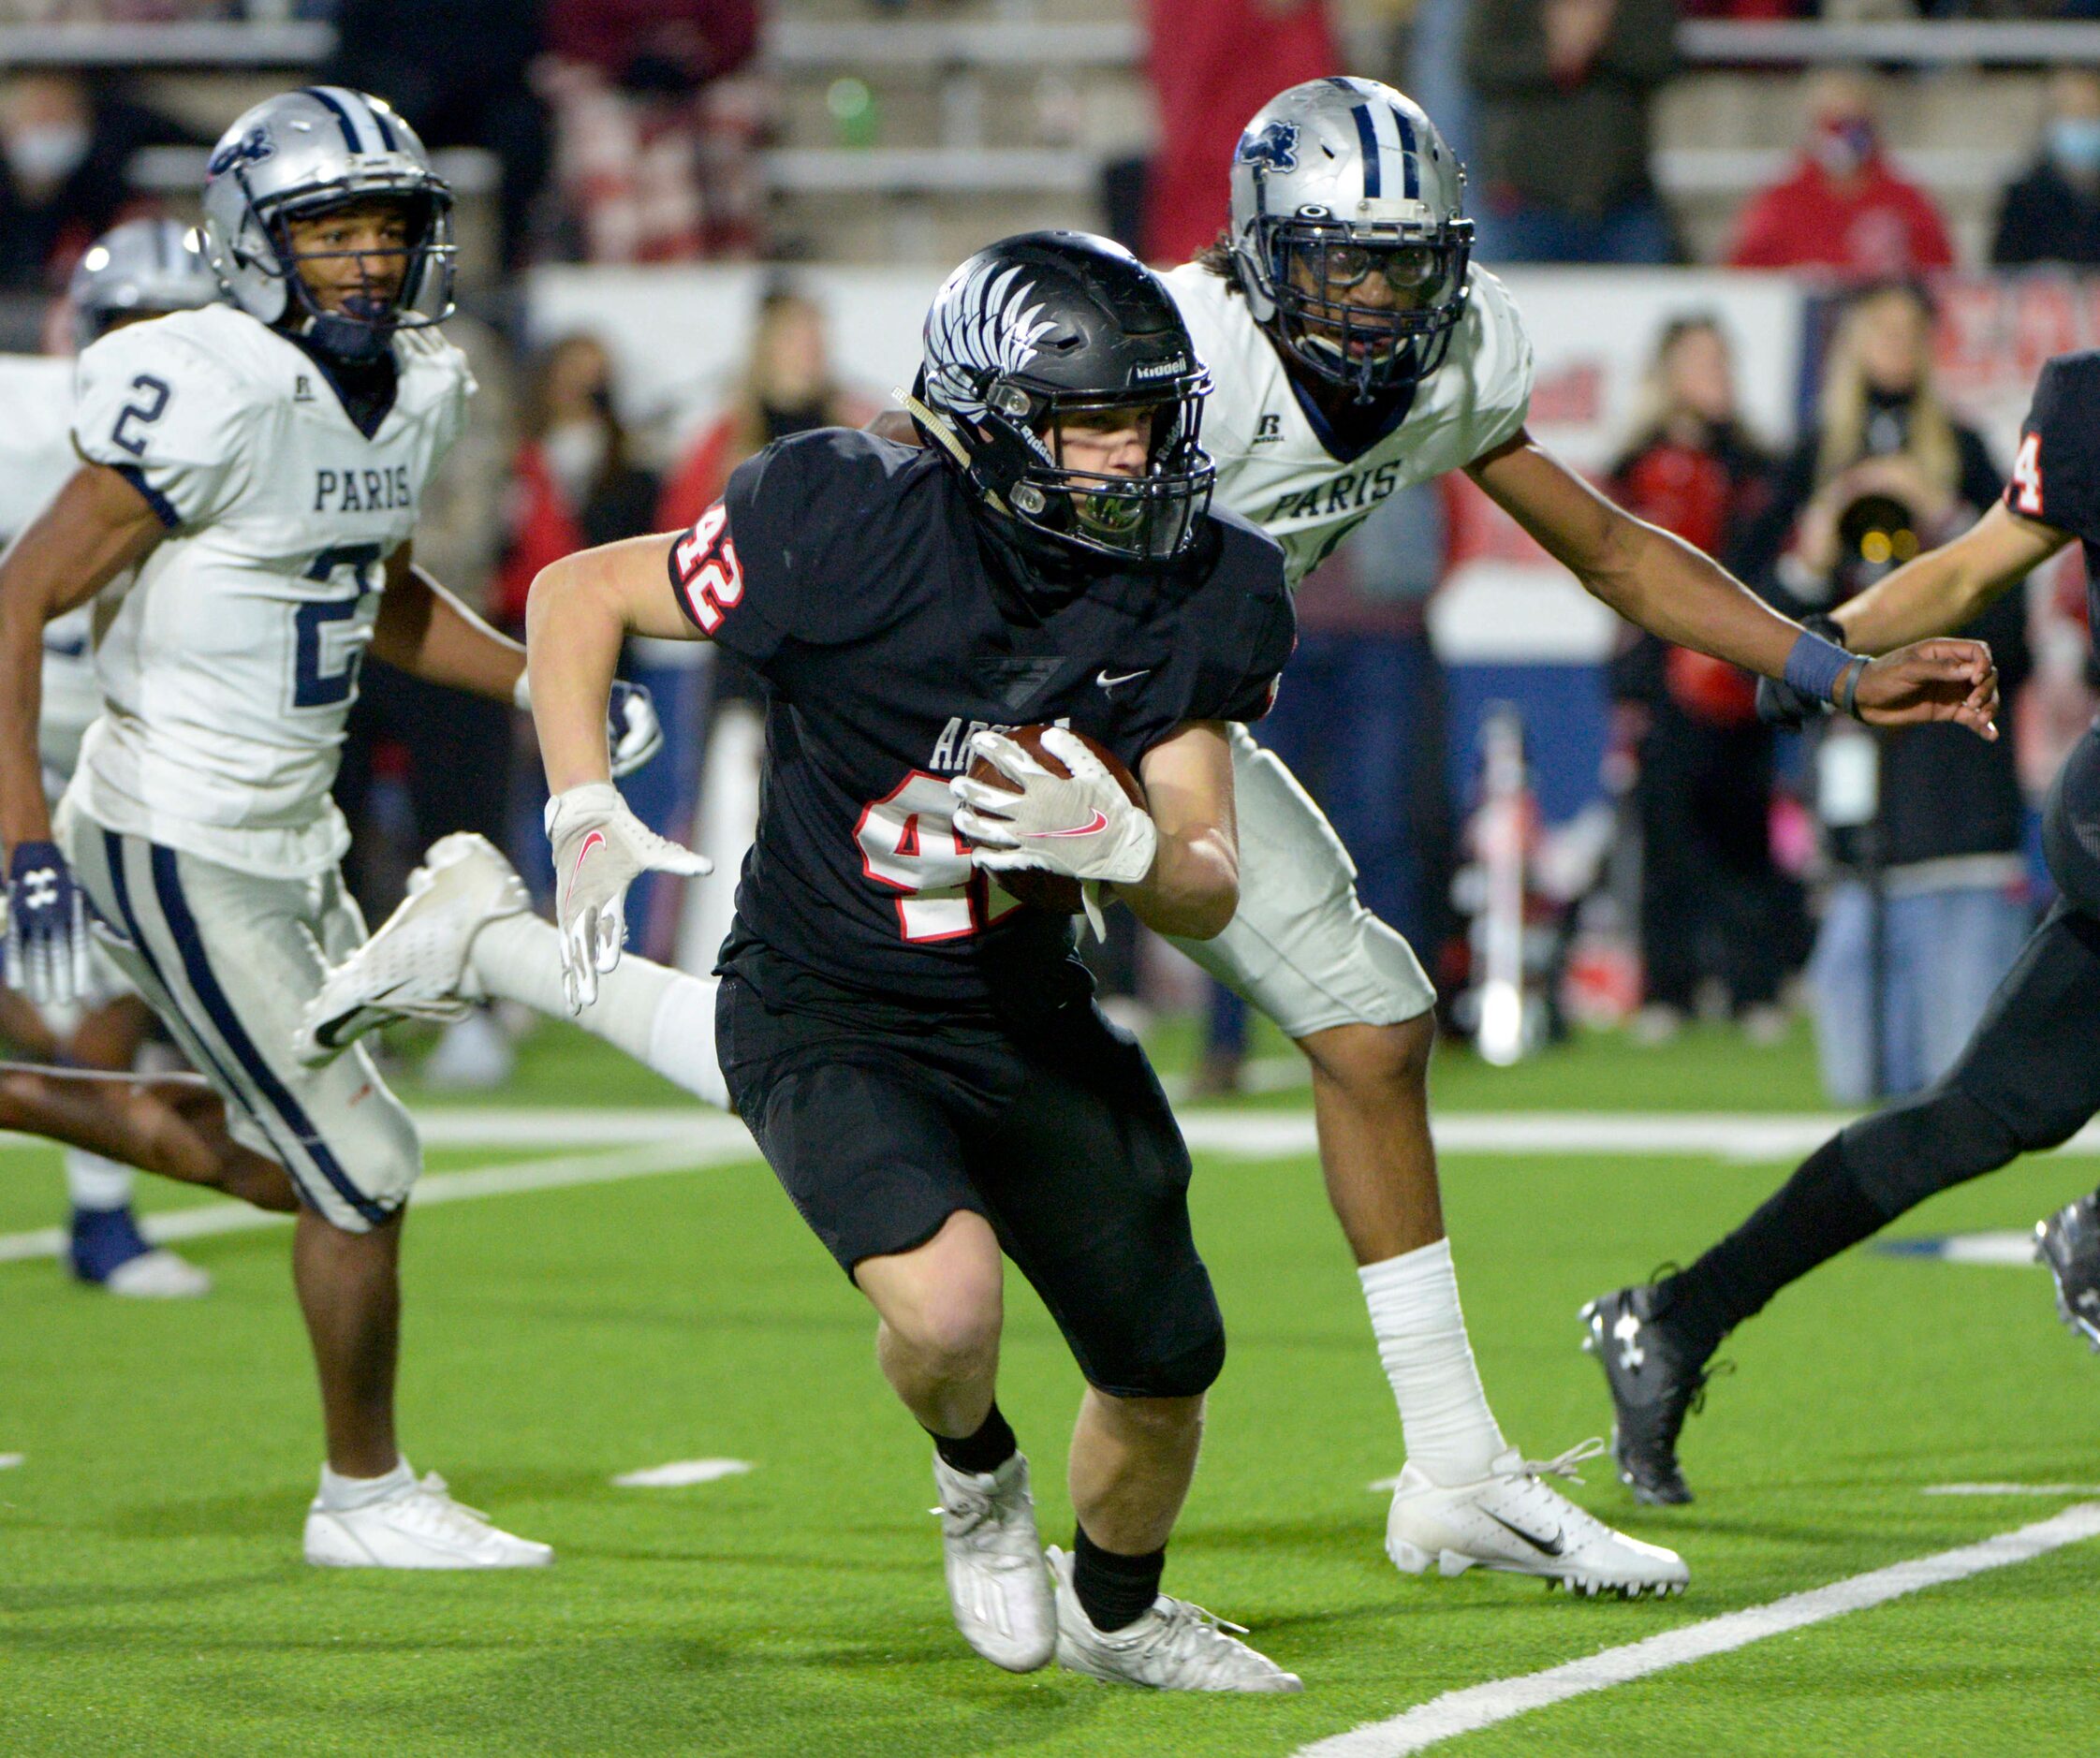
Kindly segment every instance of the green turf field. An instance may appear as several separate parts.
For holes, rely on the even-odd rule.
[[[2056,1324],[2042,1273],[1855,1254],[1785,1297],[1729,1345],[1740,1366],[1688,1432],[1694,1507],[1638,1512],[1605,1471],[1572,1494],[1613,1520],[1687,1553],[1693,1590],[1667,1604],[1573,1602],[1515,1578],[1403,1579],[1382,1558],[1383,1499],[1366,1487],[1399,1469],[1399,1428],[1313,1160],[1198,1156],[1196,1221],[1233,1337],[1195,1493],[1170,1555],[1167,1585],[1241,1622],[1308,1684],[1295,1699],[1150,1698],[1050,1671],[1015,1679],[971,1657],[946,1618],[925,1447],[876,1376],[865,1311],[755,1160],[429,1207],[408,1225],[404,1433],[415,1464],[561,1556],[544,1575],[424,1577],[310,1571],[299,1560],[300,1521],[319,1457],[310,1377],[277,1229],[199,1238],[185,1247],[219,1279],[209,1301],[157,1309],[77,1292],[48,1260],[0,1264],[0,1453],[24,1457],[0,1474],[0,1753],[1283,1754],[1461,1687],[1518,1675],[2048,1518],[2076,1500],[1924,1496],[1950,1481],[2100,1484],[2099,1370]],[[1514,1719],[1438,1750],[1486,1752],[2065,1752],[2089,1741],[2100,1696],[2085,1651],[2100,1605],[2099,1540]],[[1532,1454],[1551,1454],[1605,1426],[1601,1380],[1575,1347],[1579,1301],[1705,1244],[1785,1170],[1711,1159],[1543,1155],[1451,1157],[1445,1190],[1476,1346],[1502,1423]],[[1512,1072],[1447,1060],[1438,1083],[1447,1108],[1815,1109],[1803,1047],[1763,1053],[1701,1034],[1651,1056],[1599,1039]],[[1015,1284],[1002,1399],[1033,1458],[1046,1537],[1069,1542],[1061,1449],[1079,1384],[1045,1315]],[[2064,1158],[2022,1165],[1910,1216],[1912,1234],[2020,1227],[2100,1178],[2100,1162]],[[565,1033],[545,1033],[506,1104],[662,1106],[666,1092]],[[0,1233],[42,1227],[59,1215],[54,1154],[0,1147]],[[702,1457],[751,1461],[750,1472],[680,1489],[615,1488],[616,1473]],[[514,1146],[433,1150],[433,1173],[531,1158]]]

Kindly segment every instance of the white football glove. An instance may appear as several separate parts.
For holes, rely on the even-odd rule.
[[[608,705],[608,743],[611,778],[620,780],[647,763],[660,751],[665,739],[650,691],[644,686],[615,678],[610,685]],[[513,689],[513,704],[520,711],[530,713],[532,707],[529,672],[521,672]]]
[[[960,803],[952,822],[973,842],[973,863],[993,872],[1029,869],[1051,872],[1079,880],[1128,886],[1141,882],[1152,870],[1156,849],[1156,828],[1149,813],[1131,802],[1117,781],[1080,739],[1063,727],[1050,727],[1043,735],[1043,744],[1071,770],[1069,779],[1056,776],[1008,736],[989,730],[975,734],[968,748],[1022,787],[1018,795],[960,774],[948,784]]]
[[[629,884],[646,871],[701,877],[712,872],[711,860],[653,833],[634,815],[612,783],[603,781],[569,788],[548,801],[543,821],[552,850],[565,997],[572,1015],[596,1000],[599,975],[616,968],[624,936],[624,901]]]

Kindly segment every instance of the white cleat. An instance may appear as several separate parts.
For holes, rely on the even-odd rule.
[[[1037,1670],[1051,1660],[1057,1638],[1057,1614],[1035,1518],[1027,1463],[1019,1452],[991,1473],[965,1473],[952,1469],[935,1453],[934,1471],[943,1531],[945,1570],[951,1609],[957,1627],[976,1652],[1002,1668],[1018,1673]]]
[[[404,1019],[457,1020],[480,995],[467,962],[474,938],[489,922],[528,911],[529,896],[513,868],[485,838],[463,831],[439,839],[409,879],[405,900],[362,946],[328,974],[293,1036],[294,1054],[305,1064],[318,1066],[331,1060],[363,1033]]]
[[[1302,1690],[1302,1681],[1237,1638],[1243,1627],[1227,1623],[1191,1603],[1160,1595],[1147,1613],[1123,1629],[1105,1633],[1094,1626],[1079,1603],[1073,1583],[1073,1559],[1053,1546],[1047,1553],[1056,1592],[1056,1659],[1065,1669],[1104,1680],[1166,1690],[1249,1692],[1295,1692]]]
[[[165,1248],[154,1248],[126,1260],[110,1272],[98,1284],[105,1292],[118,1297],[157,1299],[198,1298],[210,1294],[213,1282],[207,1271]]]
[[[1579,1481],[1574,1467],[1605,1450],[1593,1439],[1549,1461],[1525,1461],[1514,1447],[1495,1459],[1486,1479],[1455,1487],[1439,1487],[1411,1463],[1403,1469],[1388,1515],[1387,1550],[1393,1563],[1405,1573],[1422,1574],[1433,1567],[1447,1577],[1476,1567],[1537,1575],[1587,1596],[1663,1597],[1684,1590],[1689,1570],[1676,1552],[1617,1532],[1542,1481],[1549,1472]]]
[[[310,1506],[304,1531],[304,1552],[307,1562],[319,1566],[406,1569],[486,1569],[550,1566],[553,1560],[552,1547],[503,1531],[479,1512],[452,1500],[443,1478],[433,1472],[375,1502],[349,1510],[328,1510],[317,1498]]]

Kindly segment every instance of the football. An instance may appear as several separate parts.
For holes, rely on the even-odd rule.
[[[1018,871],[993,875],[994,883],[1024,905],[1063,915],[1078,915],[1083,910],[1080,883],[1065,875],[1038,871]],[[1144,809],[1148,804],[1142,784],[1125,765],[1102,743],[1079,730],[1069,729],[1109,770],[1133,803]],[[1069,768],[1042,742],[1046,725],[1036,725],[1011,730],[1006,734],[1053,774],[1062,777],[1070,775]],[[1021,791],[1002,771],[982,757],[973,757],[969,777],[1011,794]]]

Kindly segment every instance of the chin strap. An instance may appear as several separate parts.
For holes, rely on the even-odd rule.
[[[941,447],[967,476],[974,472],[974,461],[948,419],[903,388],[893,388],[892,394],[935,443]],[[1011,517],[1010,509],[997,493],[986,488],[986,504],[999,513]]]

